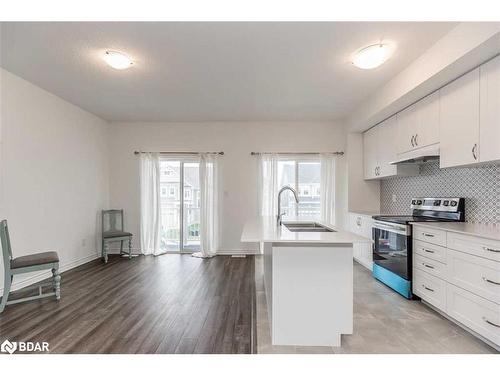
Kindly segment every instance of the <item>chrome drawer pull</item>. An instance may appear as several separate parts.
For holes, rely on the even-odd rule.
[[[497,285],[500,285],[500,282],[496,282],[488,279],[484,277],[481,278],[486,282]]]
[[[423,232],[422,234],[426,237],[434,237],[434,235],[426,233]]]
[[[428,268],[432,269],[436,268],[434,267],[424,263],[422,263],[422,265]]]
[[[500,328],[500,325],[494,323],[490,321],[485,317],[483,317],[483,320],[487,323],[495,327]]]
[[[429,291],[434,292],[434,290],[425,286],[426,285],[422,284],[422,287]]]
[[[483,249],[486,251],[494,252],[496,253],[500,253],[500,250],[493,249],[485,246],[483,246]]]
[[[435,251],[429,250],[424,248],[423,250],[428,253],[435,253]]]

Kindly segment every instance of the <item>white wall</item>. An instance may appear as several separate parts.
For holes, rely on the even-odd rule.
[[[271,151],[275,152],[298,151],[328,151],[343,150],[345,146],[345,137],[343,127],[336,123],[268,122],[257,123],[247,122],[210,122],[206,123],[111,123],[110,128],[110,206],[124,209],[126,226],[135,236],[135,250],[139,247],[140,190],[138,156],[133,154],[133,150],[158,151],[224,151],[225,155],[221,159],[219,171],[219,180],[221,193],[219,210],[221,233],[220,253],[254,252],[258,248],[252,244],[244,244],[239,241],[243,226],[247,219],[258,214],[258,174],[257,157],[249,155],[251,151]],[[338,189],[340,194],[345,194],[346,175],[344,158],[341,158],[338,166],[339,184]],[[341,198],[337,208],[340,216],[346,209],[345,198]],[[339,225],[344,221],[342,216]]]
[[[100,210],[107,207],[108,198],[107,123],[91,114],[2,69],[1,74],[1,147],[0,175],[1,181],[0,204],[0,218],[8,220],[14,256],[20,256],[40,251],[56,250],[59,254],[62,270],[66,269],[96,257],[96,219]],[[14,286],[25,286],[30,280],[16,275]],[[1,265],[0,285],[3,289],[3,265]],[[16,284],[16,280],[25,282]]]

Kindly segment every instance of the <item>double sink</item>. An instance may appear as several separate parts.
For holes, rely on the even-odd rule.
[[[319,223],[315,222],[284,222],[283,225],[286,226],[289,231],[294,232],[335,232],[335,230],[329,228]]]

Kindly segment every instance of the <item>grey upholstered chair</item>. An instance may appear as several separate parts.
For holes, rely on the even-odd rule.
[[[0,235],[3,258],[4,270],[4,285],[3,296],[0,305],[0,313],[4,310],[5,306],[12,304],[33,300],[50,296],[55,296],[56,300],[60,300],[60,282],[61,278],[59,274],[59,260],[57,252],[53,251],[39,253],[13,258],[7,223],[7,219],[0,222]],[[38,285],[33,288],[38,288],[38,295],[8,301],[14,275],[19,274],[43,270],[51,268],[53,276],[53,280],[51,284]],[[42,287],[47,285],[53,285],[53,291],[49,293],[42,293]]]
[[[113,209],[111,210],[102,210],[102,256],[106,264],[108,261],[108,256],[107,251],[108,243],[113,242],[120,242],[120,255],[124,254],[128,254],[129,260],[132,256],[132,233],[126,232],[124,230],[124,226],[123,209]],[[123,251],[123,241],[128,241],[128,253]]]

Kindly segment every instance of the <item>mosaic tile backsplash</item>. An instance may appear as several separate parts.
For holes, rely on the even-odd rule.
[[[412,197],[464,197],[466,204],[466,221],[469,222],[493,225],[500,225],[500,165],[490,165],[466,168],[457,168],[439,169],[439,161],[420,165],[420,175],[409,177],[396,177],[381,181],[381,212],[385,214],[411,214],[410,203]],[[397,197],[393,203],[393,195]]]

